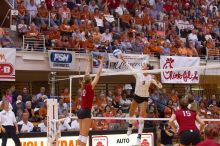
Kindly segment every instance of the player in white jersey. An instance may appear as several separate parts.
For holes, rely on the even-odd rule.
[[[150,97],[149,90],[150,85],[153,84],[157,86],[158,88],[162,88],[162,86],[160,82],[154,79],[154,78],[151,74],[145,73],[141,73],[141,71],[139,70],[134,69],[133,67],[129,65],[122,55],[121,54],[121,58],[126,64],[129,68],[130,70],[134,71],[133,74],[136,80],[135,93],[134,99],[133,100],[130,106],[129,115],[131,117],[133,117],[138,106],[140,106],[140,110],[139,117],[146,117],[146,110],[148,102],[148,98]],[[141,141],[141,135],[143,131],[144,127],[144,120],[139,120],[138,133],[137,141],[137,145],[139,145]],[[142,63],[142,70],[149,70],[153,69],[153,67],[145,61],[143,62]],[[129,120],[129,125],[127,133],[129,136],[132,132],[132,120]]]

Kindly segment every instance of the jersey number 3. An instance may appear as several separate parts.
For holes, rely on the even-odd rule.
[[[184,118],[185,117],[190,117],[191,115],[190,111],[183,111]]]

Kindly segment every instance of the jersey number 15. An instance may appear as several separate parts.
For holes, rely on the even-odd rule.
[[[190,111],[183,111],[184,118],[185,117],[190,117],[191,115]]]

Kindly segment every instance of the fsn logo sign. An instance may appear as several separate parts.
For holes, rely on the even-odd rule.
[[[70,53],[52,52],[51,55],[51,60],[52,62],[61,63],[71,63],[72,61],[72,54]]]

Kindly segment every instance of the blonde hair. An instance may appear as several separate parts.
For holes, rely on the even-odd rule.
[[[187,107],[189,103],[188,104],[188,99],[185,97],[184,97],[180,99],[180,107],[183,109],[187,109]]]
[[[89,75],[85,75],[84,78],[84,83],[87,84],[91,81],[91,76]]]
[[[1,105],[1,109],[4,109],[5,104],[7,104],[8,103],[9,105],[9,101],[5,100],[3,101],[2,101]]]

